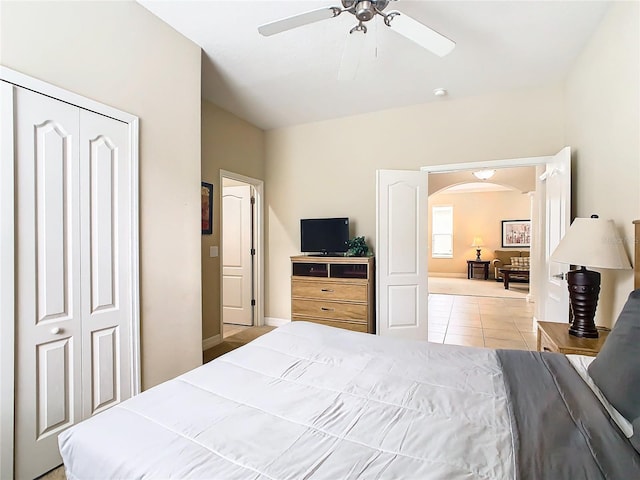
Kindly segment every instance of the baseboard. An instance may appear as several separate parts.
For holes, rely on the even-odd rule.
[[[292,321],[288,319],[284,319],[273,317],[264,317],[264,321],[265,325],[270,326],[279,327],[283,325],[291,322]]]
[[[202,340],[202,350],[204,351],[217,345],[222,342],[222,336],[219,334]]]
[[[456,278],[467,278],[467,275],[462,273],[449,273],[439,272],[437,273],[429,273],[428,276],[433,277]]]

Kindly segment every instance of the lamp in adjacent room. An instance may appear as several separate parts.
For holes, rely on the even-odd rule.
[[[576,218],[567,231],[550,257],[551,261],[573,265],[581,268],[567,272],[567,279],[571,308],[573,319],[568,332],[574,336],[588,338],[598,338],[598,332],[594,320],[600,288],[601,274],[585,267],[611,269],[631,269],[630,261],[618,235],[613,221],[599,218],[595,214],[590,218]]]
[[[473,239],[471,246],[476,248],[476,254],[477,252],[476,261],[481,261],[481,257],[480,256],[481,252],[481,248],[480,247],[484,246],[483,240],[481,237],[477,236]]]

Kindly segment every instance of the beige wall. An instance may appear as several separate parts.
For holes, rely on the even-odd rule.
[[[141,351],[143,388],[147,388],[201,364],[201,320],[199,203],[200,161],[200,49],[134,2],[110,2],[3,2],[0,29],[0,62],[5,66],[140,117],[140,242]]]
[[[575,149],[575,214],[580,217],[587,217],[594,213],[614,220],[627,244],[627,252],[633,255],[633,239],[632,220],[640,218],[640,35],[640,4],[636,2],[620,2],[613,5],[598,30],[591,39],[572,69],[566,83],[566,142]],[[603,273],[602,286],[596,323],[607,325],[612,324],[633,286],[632,271],[605,271]]]
[[[455,194],[443,192],[429,196],[429,225],[431,225],[431,207],[443,205],[453,206],[454,229],[454,257],[450,259],[432,258],[429,254],[428,267],[429,274],[455,274],[466,277],[467,269],[467,260],[476,258],[476,248],[470,246],[475,236],[481,236],[485,246],[481,248],[481,260],[493,260],[493,251],[501,248],[501,220],[530,219],[530,199],[529,195],[513,191],[502,192],[462,193]],[[428,238],[429,250],[431,252],[431,238]],[[490,275],[494,270],[490,268]]]
[[[220,257],[209,257],[209,246],[220,246],[220,210],[221,202],[220,169],[260,180],[264,179],[264,132],[256,127],[207,101],[202,100],[202,181],[214,184],[213,235],[202,235],[201,247],[202,251],[202,289],[203,293],[202,310],[202,335],[204,340],[220,334]]]
[[[327,216],[349,216],[353,224],[352,235],[364,235],[375,251],[375,170],[380,169],[417,169],[421,166],[547,155],[553,155],[564,146],[563,103],[562,87],[558,86],[436,102],[270,131],[266,133],[266,175],[268,258],[266,277],[266,317],[290,318],[289,256],[299,253],[299,218]]]

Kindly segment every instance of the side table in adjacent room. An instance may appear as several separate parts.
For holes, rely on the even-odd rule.
[[[474,269],[483,269],[483,276],[484,280],[488,280],[489,276],[489,267],[490,261],[474,260],[467,260],[467,271],[468,279],[474,278]]]

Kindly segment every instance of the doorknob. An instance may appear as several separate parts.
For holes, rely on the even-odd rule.
[[[53,327],[50,331],[50,333],[56,335],[62,333],[62,329],[59,327]]]
[[[558,274],[552,275],[552,278],[556,278],[564,281],[565,275],[564,273],[560,273]]]

